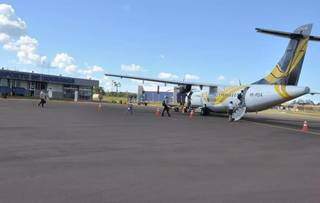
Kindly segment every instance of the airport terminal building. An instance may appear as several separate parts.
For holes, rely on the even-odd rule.
[[[83,100],[91,100],[93,93],[93,87],[99,87],[99,81],[95,80],[84,79],[43,74],[15,71],[0,69],[0,95],[25,96],[38,97],[41,90],[46,90],[50,97],[56,99],[74,99],[76,91],[78,95],[78,99]]]

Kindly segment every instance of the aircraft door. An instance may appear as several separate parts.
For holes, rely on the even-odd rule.
[[[206,102],[210,102],[214,101],[214,100],[218,93],[218,87],[216,86],[211,86],[213,87],[209,87],[209,92],[207,100],[209,100]]]

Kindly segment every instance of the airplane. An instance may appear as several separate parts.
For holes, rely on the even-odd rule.
[[[201,114],[206,115],[211,112],[220,113],[226,113],[228,110],[228,106],[231,100],[236,107],[232,115],[233,119],[236,121],[242,118],[246,112],[256,112],[264,110],[291,100],[307,94],[320,94],[317,92],[311,92],[310,87],[298,86],[297,87],[303,63],[309,41],[316,41],[320,42],[320,36],[310,36],[313,24],[307,24],[297,28],[292,32],[288,32],[266,29],[256,28],[257,32],[290,39],[289,43],[282,58],[278,62],[273,69],[267,76],[248,85],[228,86],[210,83],[192,82],[159,79],[153,78],[133,76],[113,74],[104,74],[107,76],[132,79],[177,85],[181,88],[179,92],[183,95],[189,94],[188,96],[184,96],[183,100],[187,100],[189,95],[189,104],[191,99],[191,106],[201,108]],[[199,86],[201,91],[193,92],[192,89],[193,86]],[[241,101],[237,98],[240,93],[243,95]]]

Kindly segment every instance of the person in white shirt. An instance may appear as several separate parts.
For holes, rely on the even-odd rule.
[[[230,101],[228,105],[228,111],[229,121],[232,122],[233,120],[232,116],[234,109],[234,105],[232,101]]]
[[[44,107],[44,105],[46,102],[46,95],[44,91],[42,90],[41,89],[40,96],[40,103],[39,101],[38,106],[42,105],[40,106]]]

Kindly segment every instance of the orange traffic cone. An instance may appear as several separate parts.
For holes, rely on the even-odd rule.
[[[189,115],[190,120],[194,115],[194,110],[191,110],[191,111]]]
[[[160,108],[157,108],[155,115],[158,116],[160,116]]]
[[[307,122],[308,121],[304,121],[303,126],[301,130],[303,132],[308,132],[309,130],[309,128]]]

